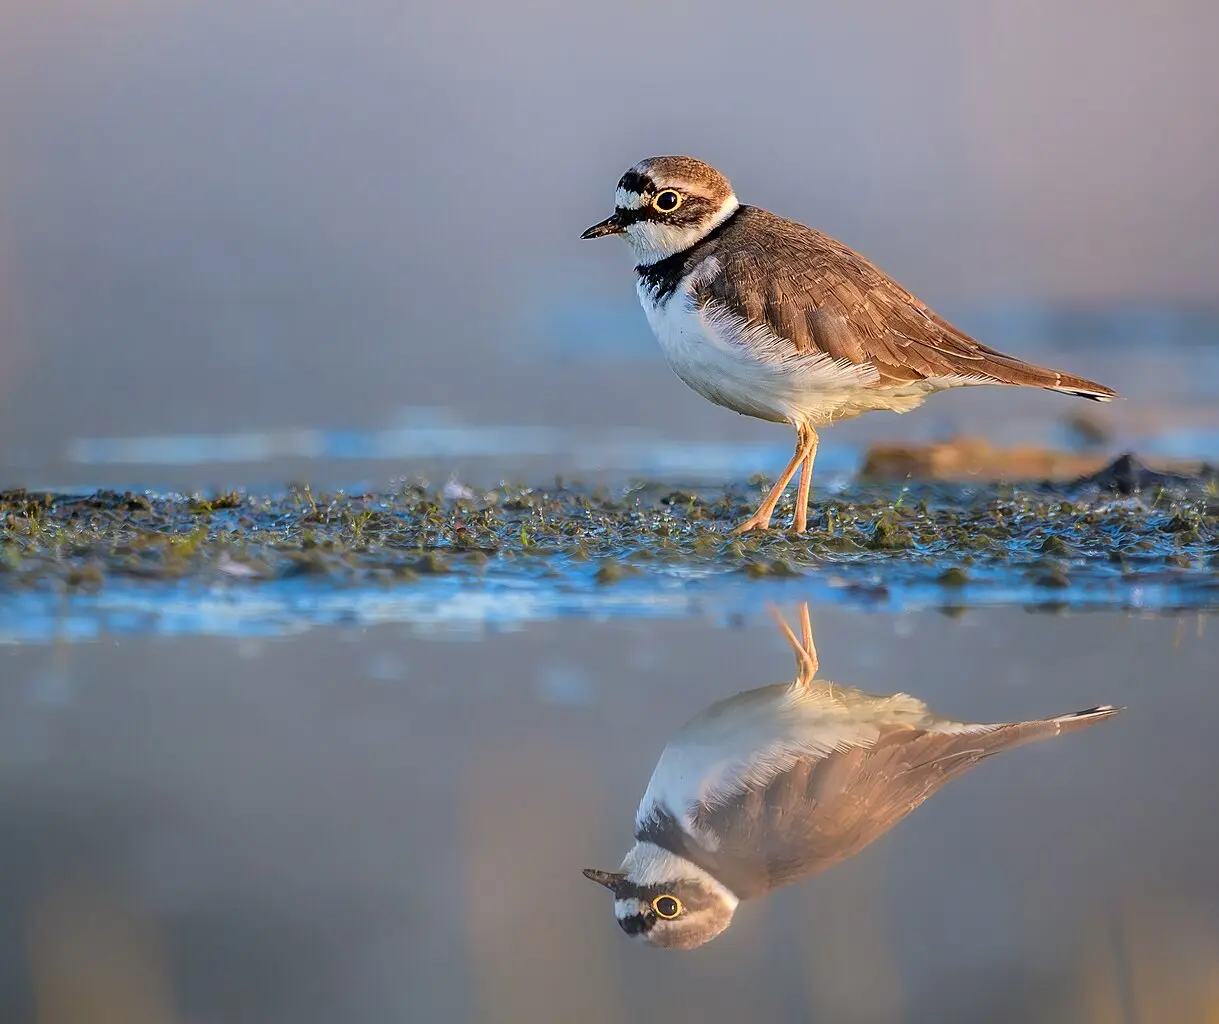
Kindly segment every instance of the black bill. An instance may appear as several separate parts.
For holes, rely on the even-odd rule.
[[[583,869],[583,874],[591,880],[613,891],[615,890],[619,882],[625,879],[625,874],[612,872],[608,872],[596,869]]]
[[[625,227],[619,218],[617,212],[615,214],[584,231],[580,237],[586,239],[624,233]]]

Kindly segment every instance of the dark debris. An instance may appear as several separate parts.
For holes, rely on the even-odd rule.
[[[1151,490],[1169,487],[1185,489],[1219,485],[1219,468],[1204,464],[1198,473],[1190,476],[1151,469],[1132,453],[1125,453],[1097,473],[1078,479],[1073,486],[1085,488],[1094,488],[1125,496]]]

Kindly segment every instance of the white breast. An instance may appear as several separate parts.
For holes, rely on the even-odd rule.
[[[681,287],[657,305],[644,283],[640,278],[637,289],[645,314],[671,368],[682,381],[711,402],[757,418],[784,423],[790,419],[788,411],[768,386],[764,375],[751,371],[749,364],[730,348],[726,340],[706,323],[692,302],[687,290]]]
[[[788,684],[779,684],[742,693],[711,705],[679,730],[662,752],[637,811],[637,826],[645,823],[653,806],[662,805],[690,831],[698,803],[713,804],[718,796],[739,792],[741,786],[761,775],[773,774],[787,758],[801,755],[816,758],[850,746],[866,746],[875,741],[877,730],[866,723],[826,721],[817,713],[808,714],[803,706],[806,691]]]
[[[749,416],[776,422],[823,424],[873,408],[894,408],[871,387],[878,379],[876,368],[833,359],[823,353],[798,353],[792,343],[771,333],[765,325],[752,324],[713,304],[696,304],[693,297],[694,285],[720,269],[713,256],[696,267],[673,293],[657,303],[641,277],[636,286],[643,309],[671,368],[687,385],[712,402]]]

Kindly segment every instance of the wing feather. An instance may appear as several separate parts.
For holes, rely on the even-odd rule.
[[[835,362],[876,367],[877,376],[871,387],[896,387],[930,379],[1037,386],[1103,401],[1114,397],[1114,391],[1095,382],[1026,362],[983,345],[940,316],[868,260],[820,232],[753,207],[744,206],[716,249],[717,273],[699,281],[694,291],[695,302],[721,309],[784,340],[798,355],[824,355]]]
[[[944,785],[987,757],[1004,749],[1057,734],[1053,721],[979,727],[981,731],[941,733],[906,727],[887,729],[872,747],[852,746],[819,758],[805,757],[772,774],[768,781],[698,806],[690,819],[691,835],[700,837],[699,848],[681,851],[721,880],[741,898],[752,897],[819,872],[861,851],[880,837]]]

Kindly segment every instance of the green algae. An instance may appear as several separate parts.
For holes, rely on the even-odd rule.
[[[54,586],[95,592],[114,580],[229,580],[234,584],[300,577],[345,581],[376,580],[403,585],[427,576],[472,577],[491,572],[534,576],[579,576],[610,587],[638,574],[731,572],[746,580],[794,577],[824,569],[918,574],[941,587],[959,590],[996,575],[1063,591],[1087,579],[1175,579],[1205,584],[1214,595],[1219,557],[1219,514],[1207,489],[1156,488],[1153,492],[1119,499],[1097,488],[924,485],[858,485],[810,506],[809,529],[802,537],[789,533],[790,499],[781,505],[770,531],[734,536],[730,528],[750,513],[765,485],[693,488],[642,480],[618,491],[557,482],[551,489],[504,484],[473,497],[447,501],[442,490],[411,482],[385,494],[319,494],[302,484],[276,496],[229,492],[213,495],[160,495],[101,491],[87,495],[0,493],[0,588]],[[885,580],[869,579],[856,585],[883,588]]]
[[[960,587],[966,585],[969,581],[969,575],[966,569],[960,566],[951,566],[946,569],[937,577],[937,581],[941,586],[948,587]]]

